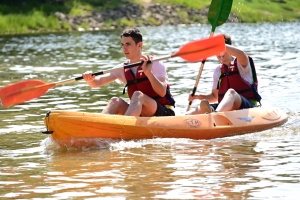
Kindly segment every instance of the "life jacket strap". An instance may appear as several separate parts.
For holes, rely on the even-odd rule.
[[[236,74],[240,74],[239,73],[238,71],[234,71],[232,72],[226,72],[220,75],[219,79],[221,79],[223,77],[232,75]]]
[[[149,79],[147,77],[143,77],[145,78],[136,79],[128,81],[127,82],[127,83],[123,89],[123,96],[125,93],[125,88],[131,85],[139,83],[143,81],[145,81]]]

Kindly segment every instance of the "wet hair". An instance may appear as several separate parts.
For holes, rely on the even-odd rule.
[[[142,35],[141,33],[137,28],[133,27],[131,28],[129,28],[125,29],[121,35],[121,39],[123,37],[132,37],[133,41],[134,40],[136,44],[143,41],[142,39]]]
[[[225,44],[232,45],[231,36],[227,34],[223,34],[225,40]]]

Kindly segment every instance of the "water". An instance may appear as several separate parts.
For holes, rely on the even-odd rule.
[[[300,106],[299,101],[299,48],[300,34],[295,27],[299,27],[299,22],[289,23],[237,24],[225,24],[217,28],[216,33],[227,33],[232,36],[233,44],[245,50],[254,59],[259,79],[259,91],[263,98],[262,104],[271,105],[286,111],[290,119],[284,125],[266,131],[239,136],[209,140],[169,139],[160,139],[129,141],[104,140],[99,142],[99,146],[88,148],[60,148],[41,132],[45,130],[43,118],[49,109],[63,109],[92,112],[100,112],[112,96],[122,96],[123,86],[116,83],[97,89],[92,89],[83,81],[55,87],[38,99],[8,108],[0,108],[0,199],[162,199],[295,199],[300,180],[299,137]],[[53,34],[14,36],[0,36],[0,87],[27,79],[37,79],[50,83],[79,76],[87,70],[98,71],[108,70],[124,60],[120,46],[119,35],[122,30],[87,33]],[[144,27],[140,28],[144,35],[144,52],[161,56],[169,55],[191,40],[208,37],[211,29],[210,25],[190,26]],[[188,94],[194,86],[200,63],[187,63],[179,58],[173,58],[166,61],[172,92],[176,99],[176,114],[184,113],[188,104]],[[210,90],[213,70],[217,63],[216,58],[209,58],[206,63],[198,87],[198,91],[205,92]]]

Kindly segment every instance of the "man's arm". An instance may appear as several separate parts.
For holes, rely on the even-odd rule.
[[[144,56],[143,58],[144,62],[142,66],[143,70],[143,71],[148,78],[150,82],[153,89],[159,96],[164,97],[166,94],[167,85],[165,77],[157,77],[154,73],[153,75],[152,67],[153,63],[149,64],[146,64],[146,60],[151,58],[148,56]],[[165,70],[164,68],[163,70]]]
[[[111,73],[99,76],[93,76],[91,71],[88,71],[83,74],[83,76],[84,80],[93,88],[97,88],[101,86],[105,85],[116,80],[116,77],[113,75]]]
[[[147,76],[151,84],[153,89],[159,96],[164,97],[166,94],[167,84],[165,80],[165,78],[160,78],[162,77],[157,78],[152,72],[151,75]]]

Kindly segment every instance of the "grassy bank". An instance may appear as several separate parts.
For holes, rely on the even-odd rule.
[[[92,11],[103,9],[111,9],[130,2],[142,4],[149,3],[149,1],[141,0],[26,0],[2,0],[0,4],[0,34],[13,34],[20,33],[41,32],[64,31],[70,31],[70,25],[64,22],[59,21],[55,14],[58,11],[70,15],[84,15]],[[241,22],[251,22],[249,23],[264,22],[293,21],[300,20],[300,1],[290,0],[234,0],[231,12],[235,14]],[[191,1],[181,0],[152,0],[151,3],[159,3],[171,5],[184,5],[190,8],[201,9],[209,5],[212,0],[195,0]]]
[[[283,21],[287,22],[294,21],[300,21],[300,1],[290,0],[233,0],[233,3],[231,12],[235,14],[239,18],[241,22],[257,23],[258,22],[278,22]],[[199,9],[203,8],[205,6],[210,4],[211,0],[195,0],[191,1],[181,0],[156,0],[156,2],[163,3],[186,5],[187,7],[191,7]]]

